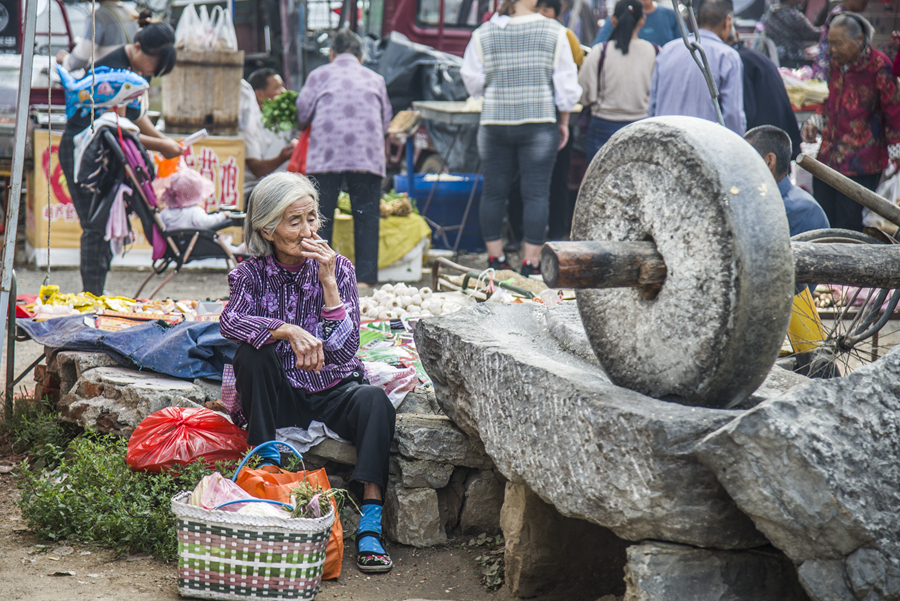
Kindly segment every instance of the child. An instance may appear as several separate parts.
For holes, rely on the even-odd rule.
[[[215,193],[215,185],[207,178],[192,169],[186,168],[177,171],[168,178],[168,186],[162,194],[160,199],[166,208],[160,211],[160,217],[168,230],[179,229],[209,229],[221,223],[230,217],[230,212],[207,213],[205,209],[206,200]]]
[[[205,209],[206,200],[215,193],[215,186],[212,181],[192,169],[183,168],[176,171],[166,179],[167,186],[161,195],[160,199],[166,208],[160,211],[159,216],[167,230],[182,229],[210,229],[230,218],[231,212],[207,213]],[[233,253],[242,254],[244,250],[244,245],[230,246]],[[230,242],[230,237],[224,237],[226,244]]]

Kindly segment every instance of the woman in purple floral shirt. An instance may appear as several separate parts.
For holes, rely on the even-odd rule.
[[[311,72],[297,98],[298,120],[302,127],[311,126],[307,173],[320,191],[322,208],[327,219],[322,228],[322,236],[330,242],[332,235],[331,221],[342,185],[346,182],[353,213],[356,263],[359,282],[364,285],[374,285],[377,281],[379,242],[381,185],[386,172],[385,139],[392,116],[392,109],[383,76],[362,65],[363,54],[362,41],[356,33],[342,28],[333,39],[329,64],[318,67]]]
[[[318,234],[320,222],[318,195],[314,186],[303,176],[285,172],[268,175],[252,190],[244,235],[251,256],[229,274],[230,299],[220,319],[221,335],[239,343],[233,362],[234,388],[240,396],[240,409],[235,422],[248,421],[248,444],[257,445],[275,438],[277,428],[296,426],[304,429],[315,419],[356,446],[358,459],[350,483],[362,489],[362,516],[357,536],[359,569],[364,572],[387,572],[393,565],[383,547],[381,517],[383,491],[388,479],[389,451],[394,431],[395,411],[382,388],[366,384],[364,367],[356,355],[359,345],[359,303],[354,266],[344,257],[336,254]],[[276,452],[266,458],[278,463],[281,456]]]

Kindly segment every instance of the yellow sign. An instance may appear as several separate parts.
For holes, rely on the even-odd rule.
[[[48,222],[50,231],[50,247],[56,249],[80,249],[81,229],[58,158],[58,150],[61,137],[58,133],[51,136],[49,154],[47,132],[38,130],[34,134],[34,171],[29,175],[28,198],[26,213],[26,237],[31,246],[38,249],[47,248]],[[239,138],[209,137],[188,148],[184,156],[185,164],[214,182],[216,186],[216,196],[207,202],[207,210],[215,210],[224,205],[243,206],[243,169],[245,153],[244,142]],[[129,248],[138,249],[150,249],[139,220],[133,216],[131,223],[136,242]],[[229,228],[235,235],[235,240],[239,239],[239,228]],[[172,136],[176,140],[184,137]],[[48,206],[48,187],[50,195]]]

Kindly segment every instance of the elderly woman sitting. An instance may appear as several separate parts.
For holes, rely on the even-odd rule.
[[[359,527],[357,564],[362,572],[387,572],[393,565],[383,546],[381,519],[383,491],[388,479],[389,449],[394,431],[395,411],[382,389],[366,384],[364,367],[356,355],[359,344],[359,302],[354,267],[348,259],[335,253],[317,234],[320,224],[317,190],[305,177],[285,172],[266,176],[253,190],[244,226],[248,252],[251,256],[229,274],[230,299],[220,319],[222,335],[240,344],[234,358],[235,387],[248,423],[248,444],[257,445],[275,438],[277,428],[292,426],[306,428],[315,419],[355,445],[359,457],[350,481],[363,489],[362,514]],[[278,463],[277,452],[270,458]]]

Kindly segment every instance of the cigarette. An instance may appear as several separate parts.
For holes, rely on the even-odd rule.
[[[306,239],[314,243],[321,244],[327,244],[328,242],[327,240],[321,239]]]

